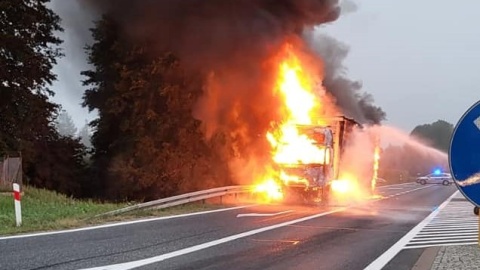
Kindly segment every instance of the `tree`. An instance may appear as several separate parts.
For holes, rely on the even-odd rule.
[[[100,117],[91,123],[96,132],[91,136],[94,149],[92,160],[92,178],[96,180],[97,190],[104,191],[107,197],[113,199],[135,199],[144,200],[172,195],[185,191],[207,186],[217,179],[228,179],[228,177],[216,175],[210,168],[212,159],[216,158],[215,153],[207,145],[199,128],[201,123],[192,117],[192,108],[202,91],[203,78],[200,74],[184,70],[179,59],[167,51],[153,56],[145,49],[149,47],[148,42],[132,44],[121,37],[118,25],[105,15],[92,31],[95,42],[89,49],[89,61],[94,66],[94,70],[82,72],[86,76],[85,85],[89,86],[84,97],[84,104],[91,110],[97,109]]]
[[[60,18],[44,5],[47,1],[23,0],[17,1],[0,1],[1,16],[0,21],[0,121],[0,138],[3,151],[11,151],[30,149],[32,140],[44,137],[51,129],[50,123],[57,106],[49,102],[47,95],[53,93],[46,87],[56,78],[51,70],[57,59],[61,54],[57,47],[61,42],[53,33],[62,30],[59,24]],[[23,156],[28,159],[28,155]]]
[[[65,110],[61,110],[55,122],[55,126],[59,134],[66,137],[70,137],[72,138],[76,136],[77,130],[73,121],[70,115]]]
[[[91,135],[90,128],[88,122],[85,123],[85,124],[80,130],[78,134],[80,141],[84,146],[90,149],[91,147],[92,149],[91,139]]]
[[[430,124],[426,124],[420,125],[415,127],[410,134],[412,136],[420,139],[425,141],[433,147],[444,152],[448,152],[450,142],[454,127],[453,125],[443,120],[439,120]]]
[[[59,105],[51,103],[48,99],[53,93],[48,87],[57,78],[52,72],[52,68],[56,63],[56,59],[63,55],[58,47],[62,42],[54,33],[63,30],[60,26],[60,18],[50,9],[46,6],[47,0],[18,0],[16,1],[0,1],[0,152],[22,152],[24,173],[32,185],[60,190],[70,194],[79,193],[81,189],[78,185],[82,183],[79,178],[80,172],[84,169],[83,164],[77,157],[83,155],[83,149],[77,140],[61,137],[55,129],[53,122]]]

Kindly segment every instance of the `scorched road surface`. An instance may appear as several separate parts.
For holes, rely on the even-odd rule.
[[[429,214],[457,189],[453,186],[430,185],[424,186],[413,183],[379,188],[382,199],[349,207],[334,207],[328,208],[276,205],[254,206],[226,211],[172,218],[146,222],[65,233],[17,238],[0,238],[0,269],[162,269],[362,269],[378,257]],[[417,256],[401,260],[402,267],[415,264]]]

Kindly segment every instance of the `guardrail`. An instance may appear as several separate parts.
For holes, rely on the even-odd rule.
[[[119,209],[98,215],[95,217],[103,216],[114,215],[132,211],[141,209],[150,208],[161,209],[180,205],[184,204],[198,201],[217,197],[221,197],[226,195],[235,194],[246,193],[252,191],[251,186],[229,186],[225,187],[215,188],[212,189],[194,192],[184,194],[152,201],[147,202]]]

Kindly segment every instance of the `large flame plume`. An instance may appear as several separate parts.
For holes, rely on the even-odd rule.
[[[288,43],[282,49],[279,55],[277,78],[273,87],[273,94],[278,97],[283,101],[283,106],[279,109],[282,120],[272,124],[271,130],[267,132],[266,137],[272,149],[271,155],[274,165],[312,164],[310,163],[322,164],[331,158],[324,147],[315,144],[315,139],[300,132],[299,128],[301,125],[324,124],[316,119],[316,113],[327,110],[322,102],[320,95],[325,92],[321,85],[320,73],[316,74],[307,69],[295,48],[292,44]],[[274,200],[282,199],[280,183],[273,179],[280,179],[285,183],[301,183],[308,186],[308,181],[299,177],[287,174],[285,171],[271,168],[266,175],[262,177],[260,183],[256,185],[255,191],[264,193],[269,199]]]
[[[318,143],[321,139],[314,136],[325,136],[318,134],[303,134],[301,126],[327,126],[327,118],[338,112],[334,106],[332,100],[327,96],[322,84],[321,74],[312,72],[306,62],[301,59],[300,54],[290,43],[283,48],[281,61],[278,65],[278,74],[273,90],[274,94],[281,97],[285,106],[281,108],[282,120],[272,125],[272,129],[266,134],[266,138],[270,144],[272,151],[272,160],[276,169],[271,169],[256,186],[255,191],[262,192],[271,200],[283,200],[281,184],[301,184],[308,188],[310,183],[304,178],[294,175],[290,175],[281,168],[291,166],[306,164],[329,164],[331,160],[330,153],[324,145]],[[358,180],[355,175],[343,172],[341,179],[333,180],[331,187],[334,195],[345,196],[358,191]],[[273,179],[279,179],[280,183]]]
[[[379,165],[380,161],[380,148],[381,150],[379,143],[377,138],[374,153],[374,158],[373,156],[374,161],[373,172],[373,176],[371,182],[371,188],[372,194],[375,192],[378,176]]]
[[[255,191],[264,194],[265,198],[271,201],[285,199],[282,190],[283,185],[298,184],[308,188],[311,183],[302,177],[284,170],[284,168],[294,167],[309,164],[315,164],[319,165],[330,164],[332,158],[330,152],[317,136],[325,136],[322,132],[305,134],[302,127],[327,127],[330,123],[326,120],[339,112],[335,107],[333,100],[326,94],[326,90],[322,84],[322,73],[315,69],[297,48],[291,44],[286,44],[281,51],[277,66],[277,74],[272,89],[274,95],[283,101],[279,109],[281,120],[271,124],[271,128],[266,134],[266,138],[271,147],[271,153],[272,165],[256,186]],[[363,165],[361,170],[357,170],[351,165],[357,163],[361,155],[354,148],[360,145],[355,144],[353,149],[356,155],[345,161],[351,164],[341,164],[345,169],[341,170],[339,179],[330,179],[333,196],[341,199],[358,198],[363,198],[366,194],[361,184],[368,180],[373,193],[378,175],[380,149],[377,139],[369,154],[372,158],[369,162],[373,163],[373,169],[370,165],[368,171],[373,172],[373,176],[366,178]],[[362,136],[371,138],[368,134]],[[360,151],[365,152],[363,146]]]
[[[287,44],[284,49],[284,59],[279,66],[278,79],[274,91],[275,95],[280,95],[285,104],[285,108],[283,108],[283,121],[274,127],[271,131],[267,133],[267,138],[273,150],[272,154],[273,160],[278,164],[293,164],[324,163],[329,157],[324,148],[315,145],[315,139],[300,133],[298,125],[302,125],[321,124],[319,123],[314,123],[315,112],[320,112],[322,105],[319,95],[322,90],[319,79],[315,80],[315,75],[308,72],[295,52],[292,44]],[[315,85],[320,86],[315,90]]]

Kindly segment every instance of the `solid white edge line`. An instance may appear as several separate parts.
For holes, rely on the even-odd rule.
[[[437,208],[423,220],[386,251],[375,260],[367,266],[364,270],[380,270],[392,260],[410,241],[412,239],[441,211],[459,191],[457,190],[449,197]]]
[[[163,261],[172,258],[205,249],[225,243],[257,234],[302,222],[339,212],[344,211],[348,208],[340,208],[338,209],[313,215],[281,223],[244,232],[239,234],[233,235],[226,237],[201,244],[182,249],[161,255],[135,261],[92,268],[87,268],[82,270],[127,270]]]
[[[32,237],[44,236],[68,233],[85,231],[99,229],[114,227],[119,226],[130,225],[139,223],[143,223],[170,219],[186,217],[222,212],[229,211],[246,208],[256,206],[254,205],[247,205],[245,206],[240,206],[213,210],[197,212],[183,214],[142,219],[122,222],[111,223],[100,225],[71,229],[55,231],[49,231],[37,233],[6,236],[0,237],[0,241],[3,240],[23,238]]]

